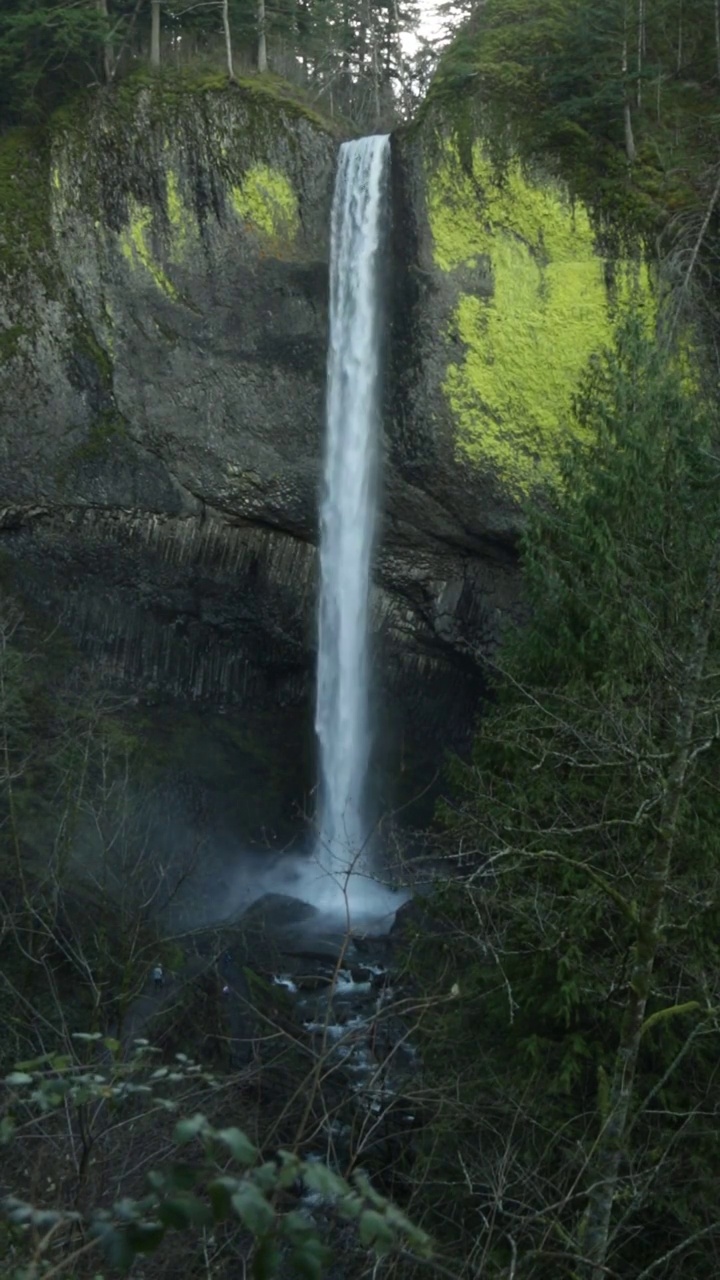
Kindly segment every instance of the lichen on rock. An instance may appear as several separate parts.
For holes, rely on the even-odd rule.
[[[159,289],[173,300],[177,299],[178,291],[158,262],[153,252],[152,241],[152,233],[153,213],[151,208],[130,200],[128,211],[128,223],[121,233],[120,242],[122,254],[131,267],[142,267],[151,277]]]
[[[247,230],[253,232],[258,238],[281,251],[283,246],[290,250],[296,239],[300,226],[297,195],[286,175],[264,164],[257,164],[248,169],[241,184],[232,188],[231,196],[233,208]]]
[[[617,319],[633,298],[654,318],[654,301],[648,268],[639,251],[620,260],[605,258],[586,205],[570,199],[566,186],[547,174],[529,173],[516,156],[498,172],[481,141],[473,149],[471,172],[461,164],[453,145],[446,143],[428,178],[428,207],[436,267],[456,277],[457,295],[448,336],[461,342],[464,356],[449,361],[443,389],[454,418],[457,454],[491,470],[510,494],[518,499],[536,487],[557,484],[563,444],[582,431],[572,413],[573,398],[590,357],[611,343]]]
[[[180,180],[174,170],[170,169],[166,176],[166,204],[168,221],[171,229],[172,247],[175,254],[182,258],[192,237],[197,234],[197,223],[182,196]]]

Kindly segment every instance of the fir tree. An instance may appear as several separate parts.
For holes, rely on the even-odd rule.
[[[455,794],[445,807],[453,842],[474,858],[474,870],[461,885],[450,881],[435,907],[443,922],[444,987],[456,980],[461,995],[428,1032],[428,1053],[453,1101],[440,1111],[462,1118],[461,1128],[428,1161],[447,1182],[452,1163],[472,1196],[451,1206],[454,1218],[486,1198],[487,1249],[502,1260],[509,1236],[526,1254],[522,1275],[537,1277],[616,1274],[688,1277],[713,1273],[720,1240],[708,1228],[715,1214],[710,1189],[717,1134],[706,1118],[711,1111],[720,1031],[714,982],[720,956],[720,796],[718,792],[720,513],[716,414],[634,322],[621,333],[616,349],[589,371],[575,410],[587,444],[570,455],[557,504],[533,512],[522,545],[531,621],[507,640],[499,660],[495,706],[481,722],[472,763],[454,765]],[[422,967],[429,979],[440,958],[425,946]],[[498,1200],[516,1207],[499,1219]]]

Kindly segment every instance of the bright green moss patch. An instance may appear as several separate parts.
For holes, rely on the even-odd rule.
[[[177,256],[182,257],[187,249],[188,243],[196,229],[195,219],[186,206],[181,196],[179,182],[174,172],[169,171],[166,177],[166,208],[171,231],[173,250]]]
[[[158,288],[167,296],[174,300],[178,299],[178,292],[156,260],[152,247],[152,210],[147,206],[131,201],[128,224],[121,234],[120,244],[122,253],[132,268],[143,268],[152,278]]]
[[[650,320],[655,316],[646,267],[630,262],[609,264],[599,255],[594,230],[585,206],[570,201],[563,186],[551,180],[532,180],[515,159],[500,179],[479,145],[474,151],[472,176],[462,168],[455,153],[449,148],[429,183],[429,209],[436,263],[446,273],[487,263],[488,295],[461,292],[451,324],[466,350],[463,359],[449,365],[443,389],[453,410],[459,454],[489,467],[516,498],[559,479],[558,458],[569,434],[579,431],[571,413],[573,396],[590,357],[612,341],[615,320],[636,295],[645,299]]]
[[[246,227],[271,247],[291,249],[299,233],[300,225],[297,196],[290,181],[284,174],[265,165],[255,165],[247,171],[240,186],[234,186],[230,192],[233,208]]]

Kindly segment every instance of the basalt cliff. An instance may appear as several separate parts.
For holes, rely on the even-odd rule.
[[[0,138],[0,549],[5,587],[58,623],[99,667],[139,691],[217,706],[270,707],[307,703],[314,666],[317,516],[326,367],[329,215],[339,136],[320,116],[259,80],[238,86],[160,81],[131,84],[61,113],[42,134],[18,130]],[[393,138],[393,175],[388,210],[387,362],[383,507],[373,602],[380,686],[416,728],[471,720],[484,665],[503,618],[517,608],[516,540],[522,500],[536,485],[552,486],[568,406],[584,363],[609,338],[629,273],[602,251],[588,214],[553,177],[512,164],[496,174],[481,136],[463,164],[439,120],[428,118]]]

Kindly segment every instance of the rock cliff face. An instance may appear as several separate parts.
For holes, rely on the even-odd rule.
[[[4,190],[18,212],[14,227],[3,221],[2,351],[0,496],[4,549],[21,567],[24,592],[55,612],[95,658],[136,681],[214,702],[293,697],[306,681],[313,574],[313,539],[326,341],[327,220],[337,141],[311,114],[269,92],[255,89],[177,91],[157,85],[128,89],[98,106],[93,118],[55,121],[51,144],[39,152],[13,137],[14,155],[5,165]]]
[[[43,140],[19,133],[0,140],[0,546],[10,576],[28,599],[56,618],[95,660],[145,692],[155,689],[213,705],[274,706],[306,701],[314,663],[315,550],[327,334],[328,227],[338,139],[314,113],[257,82],[231,88],[159,82],[127,87],[96,102],[92,115],[70,110]],[[514,549],[522,495],[553,482],[557,434],[584,361],[609,335],[630,274],[603,254],[588,218],[547,175],[526,176],[517,165],[498,178],[480,143],[465,167],[431,120],[395,138],[384,513],[373,601],[383,683],[415,721],[458,719],[468,724],[484,656],[518,597]]]
[[[395,370],[397,449],[403,451],[402,423],[410,423],[419,483],[454,512],[458,527],[504,542],[518,526],[522,500],[533,491],[549,492],[560,481],[559,454],[573,432],[572,400],[590,358],[607,346],[631,299],[645,309],[650,324],[656,316],[650,274],[638,243],[621,243],[613,228],[601,225],[552,173],[550,156],[547,169],[523,164],[510,139],[483,138],[480,128],[468,153],[461,155],[441,117],[428,112],[419,123],[399,132],[395,143],[396,208],[401,209],[395,251],[406,287],[396,310],[396,328],[406,339],[397,345]],[[434,480],[427,479],[427,467],[436,471]]]
[[[425,645],[458,661],[464,654],[479,667],[495,645],[503,619],[519,612],[519,593],[515,551],[524,501],[531,493],[549,494],[560,481],[559,456],[573,433],[572,401],[591,356],[609,344],[630,300],[644,308],[650,325],[656,318],[651,279],[637,242],[623,244],[610,226],[600,226],[551,170],[524,165],[510,138],[483,136],[481,125],[462,157],[443,116],[432,110],[394,137],[393,330],[390,388],[387,526],[379,573],[395,555],[406,571],[395,574],[413,604],[412,620],[423,618]]]
[[[73,112],[54,121],[49,142],[18,133],[2,141],[2,219],[0,339],[0,516],[5,560],[25,596],[61,623],[95,661],[141,690],[180,694],[213,705],[269,706],[306,700],[314,666],[316,535],[327,336],[328,227],[338,140],[312,112],[257,85],[192,89],[157,83],[126,88],[98,104],[90,119]],[[419,488],[412,471],[424,442],[407,422],[392,438],[374,607],[386,682],[422,717],[438,689],[461,698],[476,674],[468,654],[487,622],[480,580],[492,605],[506,603],[506,550],[485,566],[477,557],[486,549],[470,526],[464,533],[428,465]],[[400,265],[395,296],[400,310],[408,272]]]

